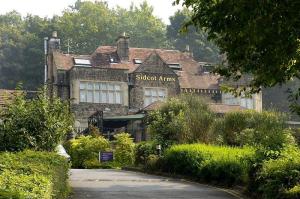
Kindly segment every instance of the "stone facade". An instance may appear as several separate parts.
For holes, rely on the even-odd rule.
[[[145,99],[144,98],[145,88],[163,88],[167,89],[167,97],[171,97],[179,94],[180,90],[178,78],[176,74],[167,65],[159,56],[159,55],[155,53],[150,56],[147,60],[132,73],[129,75],[130,83],[129,82],[130,88],[130,109],[141,109],[145,107],[144,104]]]
[[[71,110],[74,114],[76,121],[74,125],[82,130],[88,127],[88,118],[99,111],[103,113],[103,126],[107,125],[108,129],[119,128],[132,133],[137,140],[141,140],[146,139],[144,124],[139,114],[156,101],[162,101],[169,97],[175,96],[181,93],[191,93],[199,95],[207,99],[208,103],[216,103],[223,106],[217,106],[228,111],[234,107],[239,105],[228,105],[221,104],[223,95],[220,89],[220,77],[208,72],[204,69],[205,64],[196,62],[189,53],[172,50],[141,48],[129,48],[129,36],[123,35],[117,39],[116,46],[101,46],[94,51],[91,55],[71,55],[62,53],[59,47],[60,40],[55,37],[49,40],[49,47],[47,59],[48,67],[47,73],[49,90],[49,95],[56,95],[66,100],[70,101]],[[259,94],[253,98],[253,103],[256,110],[261,111],[262,107],[262,96]],[[82,85],[89,86],[94,89],[83,88],[87,90],[82,90]],[[107,90],[102,90],[102,85],[107,86]],[[109,90],[108,86],[117,90]],[[106,99],[102,101],[104,95]],[[109,134],[113,132],[109,130]]]

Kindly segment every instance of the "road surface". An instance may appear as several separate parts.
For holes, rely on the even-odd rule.
[[[142,173],[119,170],[112,170],[92,169],[88,170],[76,169],[72,169],[70,179],[73,192],[71,198],[74,199],[238,199],[238,198],[227,192],[220,189],[194,183],[191,183],[175,179],[144,174]]]

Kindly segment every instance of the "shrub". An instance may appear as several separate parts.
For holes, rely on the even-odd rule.
[[[247,145],[265,148],[265,149],[270,150],[275,150],[279,151],[285,146],[283,145],[294,143],[292,136],[290,131],[286,129],[285,116],[279,113],[275,112],[270,112],[264,111],[260,113],[252,110],[248,110],[246,111],[242,111],[229,113],[225,115],[223,119],[220,119],[216,121],[212,129],[214,136],[221,136],[224,144],[236,146],[240,146]]]
[[[286,199],[291,199],[300,198],[300,185],[298,185],[294,186],[294,187],[290,189],[285,191],[283,195],[285,196],[282,196]]]
[[[156,171],[160,170],[162,159],[157,155],[152,154],[150,155],[146,158],[146,160],[144,168],[148,171]]]
[[[11,153],[0,153],[0,190],[7,190],[6,193],[0,191],[0,199],[5,194],[19,199],[24,198],[40,199],[41,198],[50,199],[55,198],[60,199],[67,198],[69,192],[68,179],[68,173],[69,165],[66,159],[54,153],[23,151],[25,152]]]
[[[263,162],[261,170],[258,173],[256,181],[254,181],[258,186],[258,192],[262,194],[263,198],[273,198],[275,199],[288,198],[294,195],[299,195],[300,172],[300,151],[297,147],[290,146],[285,149],[280,155],[277,159],[270,159]]]
[[[215,138],[211,135],[210,128],[213,123],[215,119],[215,115],[210,109],[207,103],[206,104],[207,100],[205,100],[197,95],[182,95],[179,97],[181,101],[185,102],[187,108],[185,112],[185,118],[186,124],[188,128],[189,139],[188,141],[189,143],[196,142],[207,143],[211,143]]]
[[[8,190],[0,190],[0,199],[25,199],[24,196],[23,196],[16,192]]]
[[[137,165],[141,165],[139,164],[145,165],[146,163],[147,158],[151,155],[157,154],[156,150],[156,146],[154,142],[153,141],[151,142],[147,141],[149,142],[141,142],[136,144],[135,147],[135,164]]]
[[[298,129],[294,129],[293,135],[295,138],[296,142],[298,145],[299,147],[300,145],[300,128],[296,128]]]
[[[152,112],[149,117],[148,124],[149,122],[148,128],[151,134],[153,139],[155,140],[161,145],[163,150],[167,148],[173,144],[184,143],[190,143],[197,142],[208,143],[214,141],[214,137],[215,136],[211,135],[210,127],[214,120],[215,116],[204,101],[203,99],[198,96],[192,95],[184,95],[174,98],[170,98],[167,102],[162,105],[159,110]]]
[[[185,103],[176,98],[170,98],[167,103],[163,104],[160,110],[154,111],[149,114],[148,123],[148,129],[153,139],[154,140],[161,145],[163,149],[167,148],[173,144],[190,140],[187,136],[187,127],[185,122],[185,118],[184,111],[186,107]]]
[[[53,151],[64,137],[66,133],[72,130],[73,118],[69,111],[68,104],[61,102],[59,98],[54,98],[51,100],[45,95],[46,91],[41,91],[37,98],[30,100],[25,100],[25,94],[20,91],[20,92],[15,98],[13,102],[9,104],[7,108],[2,111],[0,117],[4,121],[0,123],[0,151],[21,151],[27,149]]]
[[[188,145],[177,145],[173,146],[165,152],[163,163],[164,163],[163,170],[173,173],[185,175],[202,180],[216,182],[227,185],[231,185],[239,183],[246,183],[248,179],[247,176],[250,165],[248,161],[253,158],[255,153],[253,149],[249,148],[238,148],[215,146],[200,144],[192,144]]]
[[[92,136],[93,137],[97,137],[101,135],[101,132],[98,130],[100,129],[92,125],[90,125],[88,129],[88,134]]]
[[[101,151],[105,151],[109,149],[109,141],[104,138],[104,137],[100,136],[96,137],[88,136],[81,136],[77,138],[69,141],[65,144],[66,149],[68,153],[71,157],[72,165],[73,168],[99,168],[100,164],[98,158],[100,150]]]
[[[116,163],[118,163],[123,166],[132,165],[134,162],[134,145],[133,140],[134,139],[130,138],[130,134],[126,133],[120,133],[114,136],[115,140],[116,138],[115,145],[115,159]]]

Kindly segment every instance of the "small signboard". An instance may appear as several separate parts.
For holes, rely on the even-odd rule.
[[[102,162],[106,162],[113,161],[113,152],[99,152],[99,161]]]

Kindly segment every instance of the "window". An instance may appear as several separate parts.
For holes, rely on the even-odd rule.
[[[223,103],[229,105],[240,105],[239,98],[232,95],[233,94],[227,93],[223,93],[222,97],[223,99]]]
[[[118,63],[117,59],[113,57],[110,57],[109,59],[110,63]]]
[[[178,63],[173,63],[168,65],[171,69],[175,71],[182,70],[182,68],[180,64]]]
[[[76,66],[91,67],[91,63],[90,60],[86,59],[78,58],[74,58],[74,62],[75,66]]]
[[[163,88],[145,88],[144,91],[144,105],[145,107],[149,105],[154,102],[159,101],[164,101],[166,99],[167,95],[167,89]]]
[[[230,105],[238,105],[247,109],[254,109],[254,98],[252,97],[246,97],[242,96],[240,97],[236,97],[229,93],[224,93],[222,96],[223,103],[222,101],[222,103]]]
[[[134,61],[134,64],[142,64],[142,60],[137,58],[132,60]]]
[[[120,84],[116,83],[102,82],[80,82],[80,102],[97,103],[122,104],[122,93]]]
[[[241,100],[241,106],[248,109],[254,109],[254,106],[253,99],[251,98],[242,97]]]

